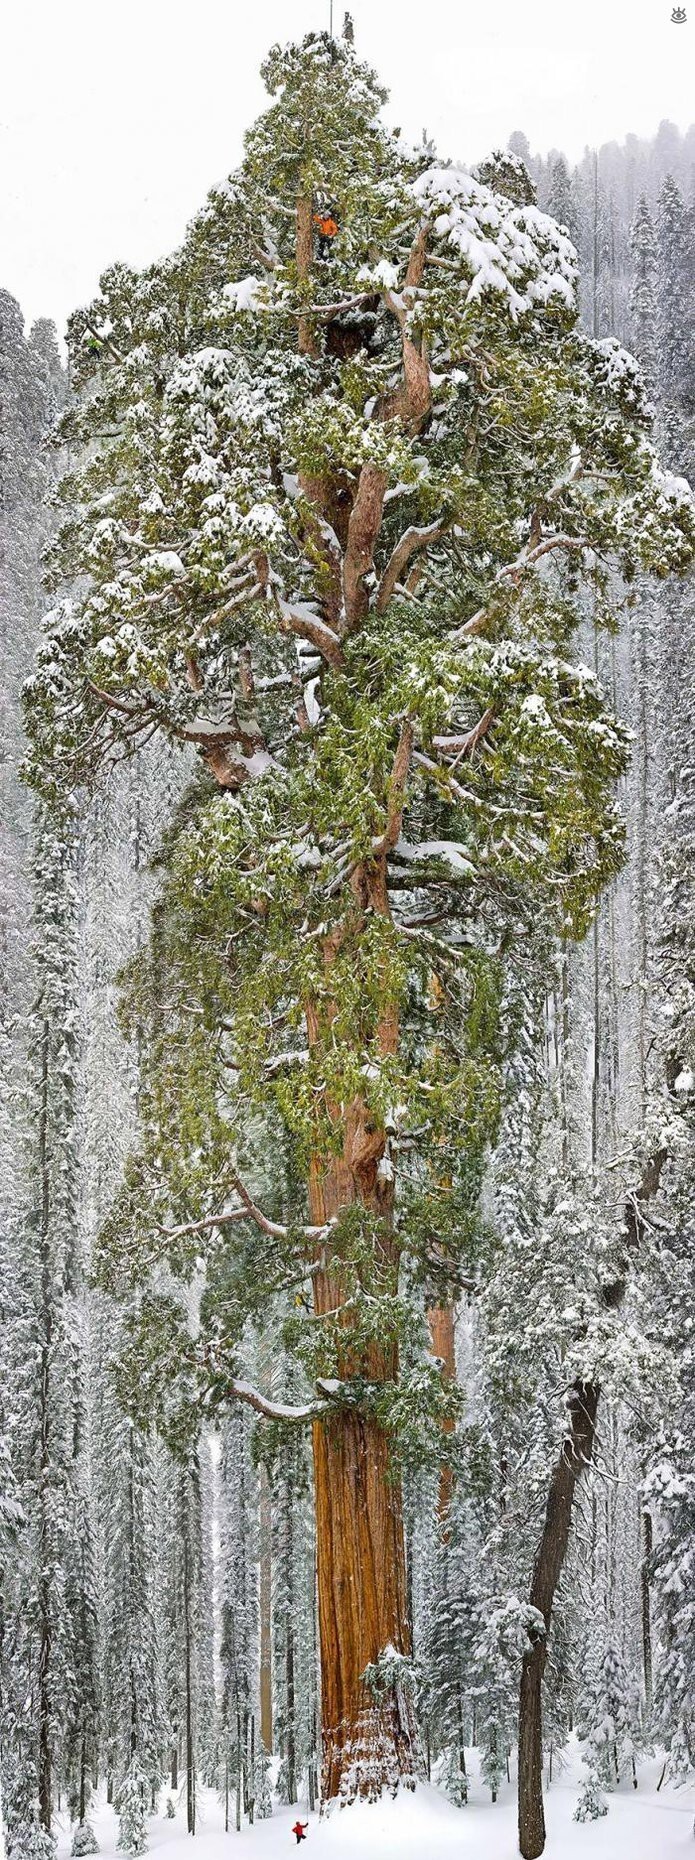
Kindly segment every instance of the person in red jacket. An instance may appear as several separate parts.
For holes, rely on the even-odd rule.
[[[307,1837],[305,1831],[308,1827],[308,1822],[303,1824],[298,1820],[297,1820],[292,1829],[292,1833],[295,1834],[297,1843],[298,1844]]]

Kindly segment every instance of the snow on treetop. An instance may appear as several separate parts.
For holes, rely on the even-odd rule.
[[[653,414],[640,364],[630,352],[625,349],[615,337],[610,336],[591,343],[599,376],[614,401],[617,397],[627,409],[643,419]]]
[[[570,240],[549,217],[534,206],[516,206],[481,183],[463,168],[432,166],[413,182],[414,195],[429,214],[434,212],[433,231],[459,252],[472,274],[466,301],[474,301],[488,289],[505,295],[513,319],[557,295],[570,309],[574,308],[577,271],[576,253]]]

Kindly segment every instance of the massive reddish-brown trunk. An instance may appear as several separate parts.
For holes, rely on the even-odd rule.
[[[323,1749],[323,1798],[376,1793],[415,1771],[416,1730],[410,1696],[399,1683],[369,1688],[363,1676],[388,1648],[407,1656],[412,1645],[407,1610],[406,1565],[400,1484],[391,1462],[388,1437],[372,1413],[338,1396],[336,1411],[313,1428]],[[326,621],[336,629],[334,652],[341,653],[339,636],[355,631],[366,616],[387,484],[387,474],[366,463],[351,499],[343,482],[303,479],[302,489],[317,515],[306,514],[307,530],[326,560]],[[331,1155],[314,1157],[310,1174],[311,1221],[321,1227],[357,1202],[379,1219],[370,1286],[395,1292],[398,1282],[398,1249],[393,1233],[393,1185],[390,1169],[381,1169],[387,1138],[359,1097],[351,1104],[329,1106],[336,1139]],[[411,721],[404,719],[386,796],[386,825],[372,857],[353,872],[347,918],[326,940],[323,957],[329,971],[346,933],[359,934],[367,912],[389,917],[387,858],[399,836],[414,735]],[[394,1343],[359,1345],[346,1301],[346,1277],[329,1242],[312,1275],[316,1315],[336,1314],[339,1327],[338,1380],[348,1386],[355,1378],[377,1386],[397,1376],[397,1351]],[[413,343],[403,321],[403,386],[396,404],[379,408],[382,419],[399,415],[416,431],[429,414],[431,391],[424,342]],[[300,297],[309,305],[313,238],[311,197],[306,189],[297,199],[296,258]],[[386,987],[384,1006],[376,1032],[376,1050],[385,1057],[398,1050],[399,1012]],[[320,1044],[331,1027],[332,1008],[325,1003],[305,1003],[309,1046]],[[424,267],[426,236],[424,228],[411,255],[406,284],[415,291]],[[300,315],[298,339],[300,352],[315,356],[319,348],[311,315]]]
[[[323,1749],[322,1791],[324,1799],[361,1794],[372,1796],[414,1774],[416,1737],[412,1704],[399,1687],[375,1695],[364,1682],[365,1671],[388,1648],[407,1655],[410,1651],[401,1485],[391,1464],[388,1437],[370,1414],[340,1406],[329,1420],[313,1425]],[[344,1156],[312,1167],[310,1195],[313,1220],[320,1224],[358,1200],[383,1218],[387,1233],[392,1209],[392,1185],[379,1177],[378,1163],[383,1152],[383,1133],[370,1128],[361,1104],[354,1104],[346,1119]],[[315,1308],[320,1313],[336,1310],[345,1296],[340,1271],[329,1258],[314,1282]],[[359,1367],[371,1382],[382,1382],[397,1372],[396,1350],[371,1346],[368,1359],[362,1354]],[[385,1239],[383,1256],[374,1266],[379,1278],[397,1282],[397,1257]],[[346,1323],[344,1375],[358,1366],[351,1359],[350,1330]]]
[[[407,1610],[406,1564],[400,1482],[391,1461],[388,1437],[370,1412],[338,1403],[335,1414],[313,1426],[323,1749],[323,1797],[377,1795],[385,1785],[395,1789],[400,1777],[412,1778],[416,1765],[416,1729],[410,1696],[400,1685],[370,1690],[363,1675],[388,1648],[407,1656],[412,1645]],[[349,1106],[332,1109],[340,1144],[340,1153],[312,1160],[309,1185],[312,1219],[319,1227],[359,1203],[379,1222],[369,1290],[397,1290],[398,1248],[393,1232],[393,1171],[384,1167],[386,1133],[359,1096]],[[394,1343],[356,1347],[349,1310],[344,1310],[346,1289],[343,1270],[329,1243],[313,1280],[316,1314],[342,1313],[338,1374],[347,1384],[355,1375],[376,1386],[394,1378],[399,1367]],[[364,907],[387,914],[385,851],[398,829],[412,736],[403,728],[394,765],[387,827],[380,856],[354,874],[352,886],[357,916]],[[382,1054],[395,1052],[399,1034],[398,1011],[386,996],[377,1036]],[[320,1037],[321,1029],[313,1008],[307,1008],[307,1022],[310,1044]],[[337,945],[328,943],[324,956],[330,969]]]
[[[377,1795],[385,1785],[394,1788],[402,1776],[412,1777],[415,1766],[415,1730],[410,1698],[397,1688],[373,1696],[364,1681],[365,1671],[389,1646],[406,1655],[410,1650],[410,1629],[407,1617],[405,1561],[400,1487],[391,1472],[387,1437],[368,1416],[343,1412],[325,1424],[314,1424],[314,1456],[323,1742],[322,1792],[325,1799],[359,1794]]]

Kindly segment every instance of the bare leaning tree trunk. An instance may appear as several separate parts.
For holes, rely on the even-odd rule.
[[[546,1631],[533,1637],[522,1661],[519,1718],[519,1847],[524,1860],[536,1860],[546,1845],[542,1787],[542,1684],[547,1655],[547,1643],[554,1600],[569,1541],[573,1505],[578,1482],[592,1458],[596,1431],[596,1418],[600,1391],[598,1384],[578,1382],[573,1385],[568,1396],[569,1429],[551,1477],[543,1529],[535,1558],[529,1600],[542,1616]],[[604,1290],[604,1300],[613,1311],[620,1306],[626,1289],[631,1260],[638,1253],[644,1225],[642,1208],[657,1195],[668,1151],[661,1147],[648,1158],[638,1189],[628,1194],[624,1205],[623,1256],[619,1264],[620,1276]]]
[[[568,1402],[569,1428],[551,1478],[544,1523],[534,1563],[529,1600],[542,1616],[546,1631],[533,1637],[523,1659],[520,1694],[518,1771],[519,1775],[519,1848],[525,1860],[537,1860],[546,1845],[542,1781],[542,1684],[547,1655],[547,1641],[556,1591],[568,1545],[574,1500],[578,1481],[593,1456],[599,1386],[580,1382],[571,1389]]]
[[[640,1576],[642,1636],[645,1703],[647,1718],[651,1717],[653,1698],[653,1672],[650,1585],[650,1570],[653,1545],[653,1528],[651,1511],[646,1507],[641,1510],[640,1521],[642,1555]]]

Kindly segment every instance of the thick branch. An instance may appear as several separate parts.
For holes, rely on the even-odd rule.
[[[402,825],[406,786],[414,742],[414,725],[407,717],[402,724],[389,786],[387,821],[383,835],[373,842],[373,850],[377,855],[388,854],[394,849],[399,839]]]
[[[308,295],[311,267],[313,256],[313,212],[311,192],[298,196],[296,207],[295,253],[299,288],[302,295]],[[318,353],[318,346],[311,319],[304,310],[300,315],[298,334],[299,352],[315,358]]]
[[[87,684],[89,688],[107,708],[125,716],[130,720],[135,721],[143,717],[142,708],[128,704],[125,700],[121,699],[97,686],[91,679],[87,679]]]
[[[457,761],[473,753],[478,744],[487,734],[494,719],[495,713],[492,707],[488,707],[473,728],[463,736],[442,736],[433,738],[433,747],[444,755],[453,755]]]
[[[171,1227],[159,1224],[159,1231],[169,1239],[173,1239],[250,1219],[267,1235],[274,1238],[285,1239],[293,1232],[287,1225],[270,1220],[255,1203],[239,1177],[235,1175],[232,1179],[234,1187],[242,1203],[242,1207],[222,1211],[197,1220]],[[326,1238],[333,1223],[329,1223],[323,1227],[311,1226],[296,1230],[298,1238],[315,1243]]]
[[[342,648],[338,636],[328,624],[304,606],[299,609],[276,597],[282,631],[291,633],[313,645],[325,662],[334,669],[342,669],[344,662]]]
[[[413,244],[408,264],[403,290],[398,293],[389,290],[385,291],[385,302],[399,324],[402,342],[403,380],[397,389],[382,400],[379,410],[381,418],[401,418],[409,431],[416,433],[420,431],[431,410],[432,398],[429,364],[424,337],[414,343],[407,327],[417,292],[424,275],[429,227],[425,222],[420,228]]]
[[[294,1406],[274,1401],[266,1397],[252,1385],[235,1377],[226,1385],[230,1394],[247,1403],[267,1419],[300,1424],[322,1419],[326,1414],[342,1403],[355,1406],[355,1392],[349,1382],[334,1381],[328,1378],[317,1378],[318,1399],[299,1405]],[[365,1387],[360,1391],[363,1399],[369,1394],[369,1388]]]
[[[315,1421],[324,1415],[328,1406],[327,1401],[316,1401],[297,1406],[292,1406],[270,1400],[251,1385],[235,1378],[228,1383],[227,1388],[229,1394],[247,1404],[266,1419],[287,1423],[304,1424]]]
[[[153,703],[146,699],[139,704],[131,704],[100,688],[93,681],[87,680],[89,687],[106,708],[126,718],[131,723],[133,736],[151,725],[154,730],[163,728],[177,740],[191,743],[198,747],[220,786],[234,790],[267,771],[270,759],[264,748],[262,735],[230,720],[217,724],[202,719],[190,726],[177,725],[169,718],[161,716]],[[232,743],[248,744],[251,754],[233,756],[230,752]]]
[[[366,616],[369,606],[368,578],[373,572],[375,547],[382,523],[384,499],[388,481],[387,473],[370,463],[363,466],[360,472],[357,492],[350,516],[343,568],[343,581],[346,633],[354,631]]]
[[[395,547],[381,579],[375,602],[376,611],[380,614],[384,613],[408,563],[416,553],[423,551],[443,534],[448,525],[447,519],[440,518],[427,526],[411,526],[402,535]]]

